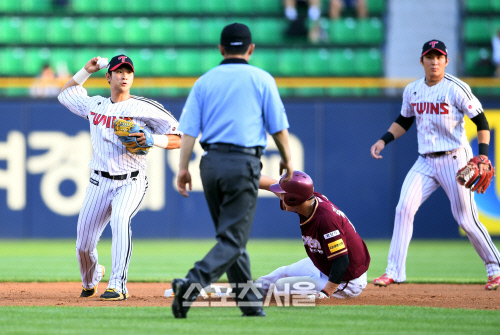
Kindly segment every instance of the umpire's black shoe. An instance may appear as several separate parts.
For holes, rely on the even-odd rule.
[[[267,316],[267,315],[262,308],[253,312],[247,313],[242,314],[243,317],[252,317],[257,316],[262,317]]]
[[[174,279],[171,284],[174,295],[174,299],[172,303],[172,311],[175,318],[186,318],[187,313],[190,307],[192,302],[196,299],[199,294],[199,290],[194,289],[190,292],[188,297],[184,297],[188,290],[190,286],[190,282],[186,279]]]

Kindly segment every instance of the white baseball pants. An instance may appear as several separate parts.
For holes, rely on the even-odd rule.
[[[500,255],[489,234],[486,229],[479,220],[473,192],[458,184],[455,178],[457,171],[464,166],[473,157],[470,146],[465,148],[461,148],[450,154],[438,157],[420,156],[408,173],[403,184],[399,202],[396,209],[394,228],[388,258],[388,264],[386,272],[395,282],[404,282],[406,278],[406,260],[409,244],[412,236],[414,216],[420,206],[438,187],[442,186],[450,201],[453,215],[458,224],[464,231],[486,266],[487,276],[500,273]]]
[[[315,267],[311,259],[307,257],[293,264],[287,266],[283,266],[275,270],[269,274],[258,278],[255,283],[262,285],[262,289],[266,295],[271,284],[274,284],[276,291],[283,292],[287,283],[288,288],[299,287],[300,283],[309,283],[314,285],[314,290],[318,292],[324,288],[328,281],[328,277]],[[366,272],[359,277],[348,282],[341,282],[337,291],[332,296],[336,298],[353,298],[359,295],[366,286],[367,284],[367,277]]]
[[[103,177],[93,172],[92,173],[78,221],[77,231],[76,252],[80,267],[81,277],[84,287],[88,289],[95,287],[103,277],[102,270],[98,263],[98,255],[96,247],[102,233],[109,221],[112,231],[112,267],[108,287],[123,293],[128,293],[126,286],[128,269],[132,251],[132,243],[131,220],[138,211],[143,200],[148,186],[147,178],[144,171],[140,171],[138,176],[131,178],[129,173],[128,178],[123,180],[114,180]]]

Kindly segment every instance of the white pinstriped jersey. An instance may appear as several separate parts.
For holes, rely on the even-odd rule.
[[[429,87],[425,82],[425,76],[407,85],[404,91],[401,115],[405,117],[416,117],[418,137],[418,150],[420,154],[452,150],[469,145],[464,128],[464,115],[472,118],[483,112],[481,104],[477,98],[473,95],[468,85],[454,76],[445,73],[444,78],[436,85]]]
[[[453,217],[466,234],[484,263],[489,277],[500,272],[500,255],[486,229],[479,220],[473,192],[457,183],[455,177],[458,170],[467,164],[472,157],[472,150],[467,140],[464,128],[464,115],[473,118],[483,112],[480,102],[471,92],[468,85],[451,75],[445,74],[444,78],[436,85],[429,87],[423,78],[409,84],[404,91],[401,115],[405,117],[415,116],[417,121],[418,141],[420,155],[404,180],[395,216],[393,235],[389,252],[386,274],[396,282],[404,282],[406,278],[406,260],[409,246],[413,231],[414,218],[419,208],[435,190],[442,186],[450,201]],[[438,156],[424,155],[432,152],[449,151],[454,150],[453,154],[446,154]]]
[[[146,169],[146,155],[137,155],[129,153],[115,134],[113,128],[113,122],[117,117],[131,120],[155,134],[182,134],[177,130],[178,122],[173,115],[164,108],[159,102],[142,97],[134,96],[123,102],[113,103],[110,98],[99,96],[88,97],[86,89],[79,85],[68,88],[57,96],[60,102],[75,114],[89,120],[91,139],[94,153],[89,165],[92,170],[106,171],[112,175],[119,175],[138,170]]]

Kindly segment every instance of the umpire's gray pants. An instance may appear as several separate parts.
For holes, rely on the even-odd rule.
[[[216,244],[201,261],[196,262],[194,267],[189,271],[187,278],[193,283],[199,283],[203,287],[215,282],[226,272],[230,283],[237,284],[233,291],[236,295],[235,299],[243,312],[248,313],[261,308],[262,304],[262,294],[252,282],[249,290],[248,281],[252,281],[249,256],[246,249],[256,208],[258,188],[261,168],[260,157],[234,152],[222,152],[210,150],[202,157],[200,164],[200,171],[205,195],[216,230]]]

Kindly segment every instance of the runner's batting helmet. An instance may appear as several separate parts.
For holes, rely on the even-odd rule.
[[[289,206],[296,206],[301,204],[313,196],[314,189],[312,180],[309,175],[301,171],[294,171],[292,179],[289,181],[284,181],[283,179],[285,175],[282,176],[278,184],[274,184],[270,186],[270,190],[275,193],[284,193],[283,201]]]

